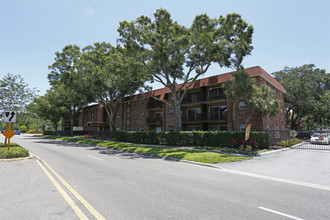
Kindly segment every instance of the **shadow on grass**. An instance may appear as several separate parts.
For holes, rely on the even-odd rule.
[[[38,143],[53,144],[58,146],[67,147],[94,147],[88,150],[98,150],[100,154],[112,155],[116,155],[126,159],[145,158],[160,158],[165,157],[170,159],[171,158],[181,160],[181,159],[199,162],[208,163],[213,163],[230,162],[239,161],[247,159],[247,158],[224,154],[212,152],[193,150],[175,148],[171,148],[159,146],[150,146],[140,145],[128,143],[109,141],[98,140],[88,139],[83,139],[68,137],[51,137],[61,140],[45,141],[38,141]]]

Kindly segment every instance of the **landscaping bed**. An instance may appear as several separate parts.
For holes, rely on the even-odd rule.
[[[7,147],[0,147],[0,159],[6,159],[17,158],[28,157],[29,155],[29,151],[24,148],[14,143],[11,143],[10,146],[10,150],[8,151]]]

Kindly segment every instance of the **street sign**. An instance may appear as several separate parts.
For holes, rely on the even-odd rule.
[[[10,142],[11,136],[12,138],[15,134],[15,132],[11,130],[11,123],[10,121],[8,127],[9,125],[9,127],[7,131],[2,134],[8,139],[8,151],[9,153],[10,146]]]
[[[10,129],[11,130],[7,130],[7,131],[2,134],[9,139],[15,135],[15,132]]]
[[[291,131],[289,133],[290,137],[295,138],[297,135],[297,131],[293,130],[289,130]]]
[[[7,123],[12,123],[16,122],[17,114],[17,112],[15,111],[5,111],[4,116],[4,122]]]

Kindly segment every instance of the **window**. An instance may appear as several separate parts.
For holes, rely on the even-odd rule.
[[[218,107],[211,107],[210,110],[210,120],[212,121],[216,121],[220,120],[220,108]]]
[[[144,118],[144,112],[142,113],[140,113],[140,118]]]
[[[246,103],[247,102],[242,101],[240,102],[239,103],[239,110],[248,110],[249,109]]]
[[[162,128],[160,127],[156,127],[155,131],[157,132],[161,132],[162,130]]]
[[[225,98],[225,96],[222,88],[211,88],[209,91],[209,100],[214,100],[222,98]]]
[[[131,119],[131,113],[130,115],[131,111],[131,104],[132,103],[128,102],[126,104],[126,130],[128,130],[128,132],[131,128],[130,129],[131,125],[131,121],[130,117]]]
[[[195,108],[197,109],[189,109],[188,112],[188,121],[197,121],[200,117],[201,113],[201,109],[199,108]]]
[[[155,115],[156,118],[162,119],[163,117],[163,112],[156,112]]]
[[[200,100],[199,96],[200,98],[200,92],[195,92],[193,93],[189,93],[187,96],[188,103],[189,102],[196,102]]]
[[[174,113],[174,109],[169,109],[169,115],[173,115]]]
[[[244,124],[240,124],[240,131],[246,132],[245,131],[245,129],[246,125]]]
[[[144,127],[142,127],[138,130],[143,131],[144,131]]]
[[[218,106],[214,107],[210,107],[210,120],[212,121],[227,120],[227,106]]]
[[[120,116],[117,116],[117,120],[120,120]]]
[[[174,127],[172,126],[168,126],[168,131],[174,131]]]

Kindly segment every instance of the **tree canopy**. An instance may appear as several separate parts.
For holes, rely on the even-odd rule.
[[[88,46],[84,48],[80,64],[80,70],[79,77],[85,90],[88,90],[89,95],[94,99],[103,105],[110,119],[110,130],[112,134],[115,130],[115,118],[120,104],[125,97],[134,94],[144,83],[147,79],[144,73],[144,66],[134,60],[133,54],[128,54],[127,50],[119,46],[115,47],[108,43],[102,42],[104,43],[96,43],[92,46]]]
[[[222,66],[239,68],[244,57],[250,54],[253,47],[251,45],[252,39],[253,27],[244,21],[240,15],[233,13],[223,17],[212,19],[205,14],[197,15],[189,28],[179,24],[171,19],[170,13],[164,9],[158,9],[154,14],[154,20],[146,16],[141,16],[132,22],[122,21],[118,29],[120,36],[119,41],[130,51],[134,51],[140,55],[135,58],[143,63],[152,80],[160,83],[171,90],[172,102],[167,102],[164,100],[160,100],[174,107],[176,112],[176,126],[177,130],[182,130],[181,115],[181,102],[191,85],[203,74],[207,71],[212,63],[217,63]],[[182,82],[181,86],[177,85]]]
[[[9,110],[13,110],[21,112],[25,110],[26,105],[33,101],[33,100],[36,95],[37,90],[34,88],[29,88],[27,83],[25,83],[23,78],[19,75],[16,75],[9,73],[2,78],[4,79],[0,79],[0,109]]]
[[[237,104],[240,100],[244,100],[247,101],[251,99],[253,92],[253,81],[248,73],[245,72],[244,69],[240,69],[235,73],[233,75],[233,79],[228,81],[224,83],[225,93],[227,97],[231,102],[232,100],[233,110],[232,109],[233,117],[233,126],[234,124],[233,130],[236,131],[238,130],[238,125],[236,119],[236,108]]]
[[[305,125],[299,129],[312,129],[326,127],[330,125],[330,100],[329,96],[330,84],[330,74],[325,72],[326,70],[317,68],[314,64],[308,64],[301,66],[292,68],[286,67],[281,71],[273,73],[276,79],[284,86],[287,91],[284,95],[284,98],[286,110],[286,119],[288,124],[291,124],[291,129],[298,129],[298,126]]]
[[[52,86],[52,90],[63,100],[63,106],[66,107],[68,113],[64,115],[69,116],[71,128],[71,132],[74,125],[74,121],[77,119],[80,109],[86,105],[94,100],[85,89],[87,89],[82,86],[80,76],[81,48],[75,45],[68,45],[63,48],[61,52],[56,52],[55,61],[49,68],[52,71],[48,75],[49,82]]]
[[[271,117],[275,117],[280,111],[280,102],[279,100],[275,98],[274,91],[268,87],[264,85],[260,85],[262,86],[254,86],[253,92],[251,98],[247,100],[247,106],[248,104],[250,110],[250,114],[246,120],[246,124],[248,124],[249,123],[252,116],[256,111],[260,112],[262,116],[264,116],[268,115]]]

